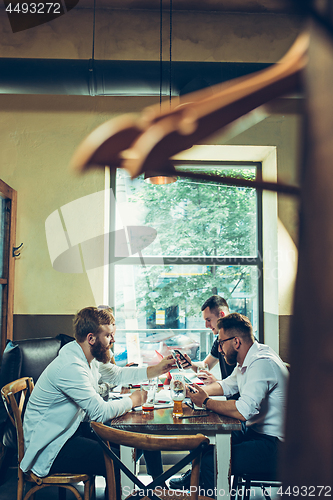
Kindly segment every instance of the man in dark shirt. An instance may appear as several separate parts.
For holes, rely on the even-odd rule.
[[[221,374],[221,378],[224,379],[230,375],[236,365],[227,365],[223,356],[218,349],[218,339],[215,339],[210,352],[205,359],[199,362],[192,362],[189,357],[185,355],[187,362],[183,364],[184,368],[191,367],[196,372],[201,371],[200,375],[205,385],[207,385],[216,381],[216,379],[209,371],[219,362]],[[210,328],[217,337],[218,334],[217,325],[217,321],[229,314],[229,308],[225,299],[217,295],[213,295],[202,305],[201,309],[206,328]]]

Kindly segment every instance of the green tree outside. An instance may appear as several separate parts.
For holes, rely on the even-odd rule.
[[[136,272],[135,288],[138,312],[148,317],[154,310],[164,309],[179,306],[179,314],[188,317],[198,316],[202,304],[214,291],[225,297],[229,302],[241,292],[251,300],[257,293],[257,270],[255,266],[198,265],[195,261],[196,257],[228,256],[233,257],[245,256],[254,258],[257,254],[257,201],[255,189],[220,185],[213,182],[202,182],[180,178],[173,184],[158,186],[147,184],[140,178],[135,181],[126,182],[127,200],[140,208],[142,225],[153,227],[157,232],[157,239],[142,251],[143,256],[173,256],[182,257],[187,261],[180,265],[156,266],[151,265],[141,266]],[[209,170],[211,173],[252,179],[256,176],[255,167],[247,168],[228,168],[224,170]]]

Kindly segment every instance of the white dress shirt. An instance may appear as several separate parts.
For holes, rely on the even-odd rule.
[[[109,363],[105,365],[94,360],[89,364],[81,347],[75,340],[67,344],[60,350],[59,354],[44,371],[39,378],[28,401],[23,424],[24,431],[25,453],[20,465],[21,469],[25,472],[31,469],[37,476],[42,477],[47,475],[57,455],[65,443],[75,432],[86,416],[88,420],[105,422],[128,411],[133,407],[130,399],[126,397],[119,400],[104,401],[98,393],[98,380],[115,385],[137,383],[147,379],[147,368],[121,368]]]
[[[284,425],[286,406],[288,371],[282,360],[279,357],[269,346],[255,342],[247,353],[242,366],[238,364],[231,375],[225,379],[219,382],[223,390],[225,396],[230,396],[239,392],[240,396],[236,403],[236,407],[246,420],[246,425],[252,427],[256,432],[278,437],[280,440],[284,440]]]

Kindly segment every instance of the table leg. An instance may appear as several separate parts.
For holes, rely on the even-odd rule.
[[[215,465],[214,463],[215,471],[217,494],[217,498],[229,498],[229,485],[228,478],[230,465],[231,455],[231,433],[216,433],[215,450]]]
[[[120,459],[128,468],[136,476],[136,449],[129,447],[120,445]],[[135,487],[134,483],[121,471],[121,496],[122,500],[126,498]]]

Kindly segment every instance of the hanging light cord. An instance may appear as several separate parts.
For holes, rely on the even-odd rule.
[[[162,34],[163,28],[163,15],[162,11],[163,5],[163,0],[160,0],[160,106],[161,108],[162,98],[162,93],[163,73],[163,32]]]
[[[170,24],[169,39],[169,89],[170,107],[171,107],[172,87],[172,0],[170,0],[170,7],[169,20]]]
[[[92,56],[90,60],[89,59],[88,74],[88,85],[89,95],[91,96],[95,96],[96,94],[95,78],[94,71],[94,63],[95,41],[95,26],[96,4],[96,0],[94,0],[93,13],[93,27],[92,48]]]
[[[93,15],[93,32],[92,49],[92,60],[94,60],[95,44],[95,24],[96,6],[96,0],[94,0]]]

